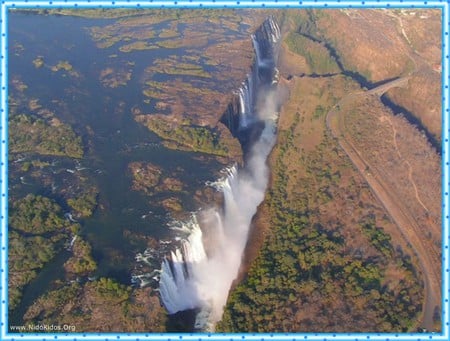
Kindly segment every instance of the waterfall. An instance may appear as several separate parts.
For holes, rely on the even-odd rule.
[[[256,62],[258,65],[262,65],[262,59],[260,53],[261,49],[260,48],[259,43],[255,35],[252,35],[251,38],[252,38],[253,46],[255,51],[256,57]]]
[[[250,123],[253,116],[252,109],[254,104],[252,95],[253,91],[253,80],[252,82],[253,77],[250,75],[248,75],[246,80],[243,83],[239,90],[239,107],[240,111],[239,115],[239,128],[244,129],[248,127]]]
[[[188,236],[181,241],[181,246],[170,254],[163,262],[160,283],[160,293],[162,301],[170,315],[183,310],[198,308],[200,312],[196,316],[195,328],[201,330],[213,330],[215,323],[220,320],[232,282],[237,277],[252,218],[263,199],[267,185],[269,172],[265,161],[275,142],[277,117],[276,83],[275,78],[276,51],[280,36],[278,25],[272,18],[268,18],[253,36],[256,57],[252,72],[238,91],[239,101],[239,129],[246,129],[251,133],[253,126],[258,135],[252,142],[243,169],[236,166],[228,168],[224,177],[210,184],[223,194],[223,208],[214,208],[202,214],[200,224],[195,214],[192,220],[184,224],[183,229],[188,230]]]
[[[243,84],[239,91],[240,106],[241,110],[240,117],[240,125],[238,126],[246,128],[248,125],[249,113],[250,115],[248,103],[249,103],[249,93],[248,88],[246,84]]]

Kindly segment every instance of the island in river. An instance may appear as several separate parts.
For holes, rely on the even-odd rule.
[[[162,261],[176,245],[178,222],[187,219],[191,212],[222,201],[221,194],[204,184],[218,179],[224,166],[244,163],[244,152],[232,123],[238,89],[251,71],[254,55],[251,36],[267,16],[276,16],[284,32],[279,61],[280,86],[288,96],[280,114],[277,143],[268,160],[272,174],[267,194],[254,219],[240,275],[231,291],[218,332],[414,331],[423,326],[430,330],[440,330],[440,298],[428,294],[440,281],[440,154],[439,98],[440,54],[440,18],[436,10],[372,10],[68,10],[9,11],[10,62],[9,133],[9,325],[73,325],[76,332],[152,332],[193,330],[189,315],[168,316],[158,297],[158,273]],[[407,233],[368,177],[374,177],[398,197],[409,217],[431,228],[425,232],[411,225]],[[393,88],[381,96],[363,96],[342,102],[344,98],[398,77],[410,77],[406,88]],[[345,125],[327,123],[336,106],[345,113]],[[367,168],[359,169],[349,145],[361,151]],[[426,89],[420,103],[416,95],[419,86]],[[433,251],[430,259],[423,259],[423,248]],[[40,26],[39,37],[32,29]]]

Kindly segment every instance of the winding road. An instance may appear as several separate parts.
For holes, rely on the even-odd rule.
[[[434,327],[433,319],[435,308],[440,306],[441,296],[441,282],[440,265],[440,256],[435,247],[431,247],[425,237],[424,232],[412,216],[399,195],[384,181],[383,176],[367,163],[364,157],[364,153],[357,148],[345,128],[345,110],[361,98],[373,95],[380,96],[393,87],[399,87],[407,84],[409,77],[401,77],[370,90],[351,93],[340,100],[328,113],[326,119],[327,127],[338,141],[355,166],[364,178],[391,217],[406,242],[411,246],[418,258],[422,272],[425,289],[425,295],[422,310],[422,315],[420,326],[431,331]],[[415,183],[410,175],[411,185],[415,187]],[[420,198],[416,196],[420,204],[424,205]]]

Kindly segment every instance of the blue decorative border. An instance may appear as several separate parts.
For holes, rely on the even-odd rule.
[[[233,1],[207,0],[202,1],[192,0],[159,1],[147,0],[140,1],[132,0],[121,1],[73,0],[54,1],[30,0],[0,1],[0,168],[0,333],[0,340],[74,340],[134,340],[139,341],[144,339],[155,340],[231,340],[299,340],[352,340],[356,341],[369,340],[413,340],[417,341],[432,340],[449,340],[449,311],[449,282],[450,276],[449,253],[449,192],[450,188],[449,169],[450,164],[449,155],[449,120],[450,116],[449,107],[449,42],[449,0],[443,1],[394,0],[390,1],[374,0],[370,1],[342,0],[285,1],[271,0],[262,1],[256,0]],[[16,7],[35,7],[46,8],[67,7],[90,8],[106,7],[119,8],[127,7],[132,8],[146,7],[159,8],[163,7],[170,8],[180,7],[187,8],[221,8],[225,7],[246,8],[405,8],[437,8],[442,10],[442,124],[442,165],[443,169],[442,182],[442,222],[443,226],[442,241],[442,269],[443,273],[442,296],[442,333],[306,333],[301,334],[291,333],[270,333],[258,334],[254,333],[228,334],[195,333],[189,334],[135,333],[121,333],[117,334],[105,333],[60,333],[32,334],[8,333],[7,310],[7,219],[8,215],[7,190],[7,142],[8,138],[7,121],[7,73],[8,69],[7,52],[8,45],[7,34],[7,9]]]

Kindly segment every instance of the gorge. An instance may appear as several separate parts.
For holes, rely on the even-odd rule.
[[[160,291],[162,302],[170,314],[185,310],[199,308],[200,312],[196,315],[195,330],[213,330],[216,322],[220,320],[232,282],[237,276],[246,242],[250,224],[258,206],[263,199],[268,180],[269,171],[266,163],[266,159],[275,142],[277,117],[279,104],[277,100],[277,74],[276,63],[281,34],[278,25],[273,17],[269,17],[255,33],[252,37],[256,57],[251,72],[238,91],[237,105],[233,105],[238,111],[229,110],[224,120],[233,123],[228,125],[233,134],[241,141],[245,154],[243,167],[233,166],[227,169],[226,176],[212,184],[217,190],[223,193],[223,208],[214,207],[200,212],[198,219],[195,214],[191,221],[184,226],[189,230],[187,238],[181,241],[181,246],[171,253],[170,257],[163,261],[160,283]]]
[[[22,325],[74,325],[74,332],[168,333],[189,332],[247,333],[266,332],[413,332],[422,327],[436,332],[441,329],[440,307],[423,285],[426,274],[420,265],[420,256],[429,252],[434,261],[428,267],[437,274],[440,267],[441,156],[427,133],[439,134],[439,88],[440,64],[439,10],[230,9],[142,9],[15,11],[9,13],[10,47],[9,51],[8,230],[8,319],[10,327]],[[407,242],[383,202],[375,195],[373,178],[383,180],[390,196],[403,203],[404,211],[424,229],[416,232],[428,252],[414,252],[415,243]],[[389,90],[385,96],[374,95],[372,87],[410,75],[408,87]],[[368,166],[358,169],[340,143],[344,137],[355,146]],[[339,107],[340,113],[335,122],[342,133],[332,133],[327,118]],[[408,111],[419,119],[411,123]]]

